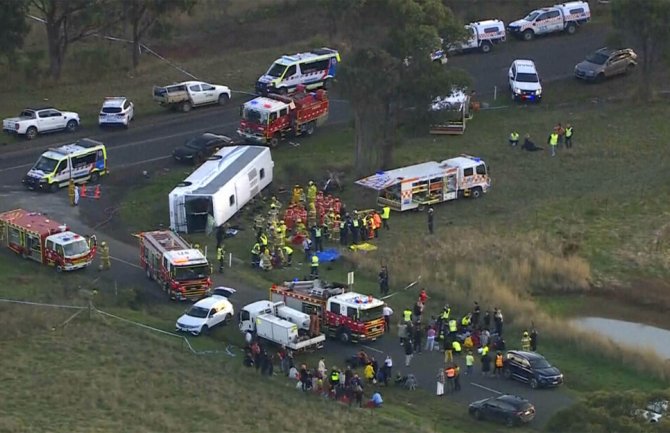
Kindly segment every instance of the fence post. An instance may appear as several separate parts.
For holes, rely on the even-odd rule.
[[[229,258],[228,263],[230,269],[232,266],[232,253],[229,253]]]
[[[494,96],[493,98],[495,102],[497,99],[497,85],[494,85]]]

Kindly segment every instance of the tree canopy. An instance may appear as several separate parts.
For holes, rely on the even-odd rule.
[[[24,0],[5,0],[0,2],[0,56],[9,60],[13,60],[18,49],[22,48],[25,35],[29,30],[29,26],[27,22],[26,16],[28,5]]]

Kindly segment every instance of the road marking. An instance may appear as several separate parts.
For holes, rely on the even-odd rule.
[[[499,395],[502,395],[505,394],[496,390],[479,384],[472,382],[471,381],[471,385],[475,386],[488,391],[495,393]]]
[[[25,164],[17,166],[10,167],[2,169],[0,169],[0,172],[12,171],[18,169],[34,166],[34,163],[28,163],[30,164]]]
[[[172,158],[172,155],[165,155],[167,156],[162,156],[149,159],[132,163],[120,165],[116,165],[115,167],[120,168],[126,168],[138,165],[154,162],[167,159]]]
[[[378,349],[365,345],[361,345],[361,346],[370,350],[372,350],[376,352],[381,353],[383,354],[384,352]]]
[[[132,267],[134,267],[141,270],[143,269],[142,267],[134,263],[126,261],[122,259],[116,257],[110,256],[110,259],[123,263]]]

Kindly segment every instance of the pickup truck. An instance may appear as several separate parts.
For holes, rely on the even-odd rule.
[[[11,134],[24,135],[28,140],[32,140],[39,134],[63,130],[70,132],[74,132],[80,126],[80,119],[78,113],[61,111],[51,107],[41,107],[37,108],[28,108],[23,110],[18,117],[3,119],[3,131]]]
[[[184,112],[188,112],[194,107],[211,104],[216,104],[223,105],[227,104],[231,97],[231,91],[227,86],[219,85],[214,85],[198,81],[189,81],[161,87],[159,86],[153,86],[153,100],[160,103],[160,105],[172,108]]]

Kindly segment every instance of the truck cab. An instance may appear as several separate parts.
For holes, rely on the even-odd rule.
[[[96,244],[94,235],[88,239],[71,231],[67,231],[47,237],[45,241],[45,255],[48,261],[54,264],[57,271],[71,271],[87,267],[92,261],[95,254]]]
[[[461,155],[461,156],[445,160],[441,163],[448,166],[457,168],[458,194],[462,196],[468,196],[472,198],[478,198],[491,189],[491,180],[488,167],[484,161],[480,158],[467,155]]]
[[[289,104],[272,98],[264,97],[259,97],[245,103],[241,108],[241,121],[238,133],[246,139],[253,143],[260,144],[266,144],[272,137],[274,131],[278,131],[286,127],[289,123],[289,113],[290,109]]]
[[[330,297],[327,301],[326,308],[326,318],[331,327],[337,328],[334,335],[342,342],[359,341],[372,341],[384,334],[383,308],[384,302],[371,296],[364,295],[354,292],[350,292]]]

